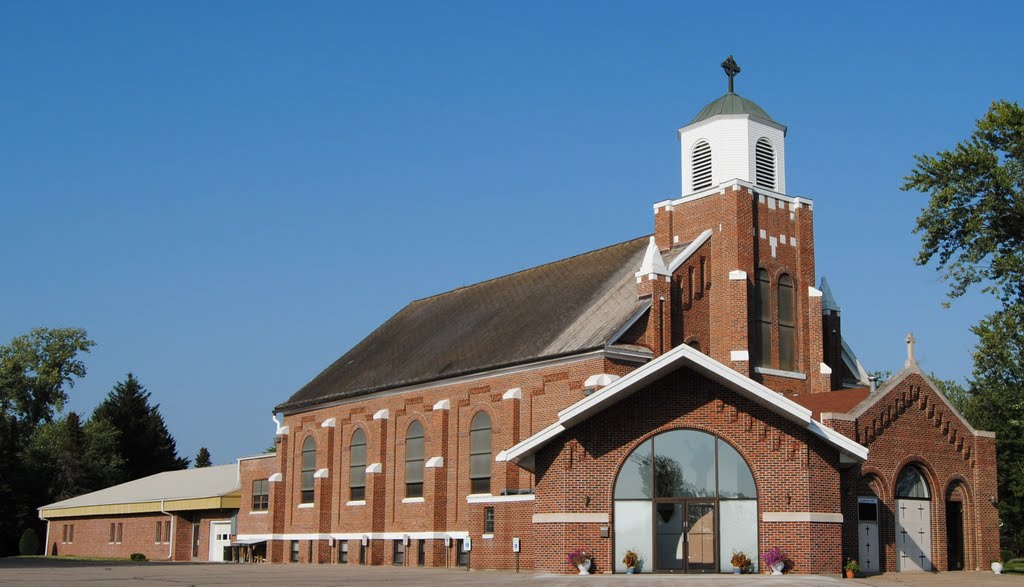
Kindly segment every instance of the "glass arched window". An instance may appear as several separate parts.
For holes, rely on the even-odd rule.
[[[795,350],[795,329],[794,286],[792,278],[788,274],[784,274],[779,277],[778,292],[779,347],[779,369],[789,371],[795,371],[796,367]]]
[[[919,499],[930,499],[929,487],[922,471],[916,465],[907,465],[901,472],[897,480],[896,487],[896,498]]]
[[[352,436],[350,448],[349,471],[350,500],[357,501],[365,499],[366,461],[367,446],[365,433],[361,429],[357,429]]]
[[[762,187],[773,190],[776,190],[776,170],[775,153],[771,143],[766,137],[762,137],[756,142],[755,149],[755,183],[758,187]]]
[[[301,503],[312,503],[314,500],[314,476],[316,469],[316,443],[313,437],[311,436],[304,441],[301,456]]]
[[[415,421],[409,426],[406,437],[406,497],[415,498],[423,496],[424,460],[424,430],[419,421]]]
[[[756,355],[755,366],[771,367],[771,317],[770,294],[770,281],[767,269],[759,268],[756,273],[754,300],[754,316],[753,320],[754,332],[754,338],[753,343]]]
[[[690,566],[696,560],[713,563],[723,572],[731,571],[732,551],[758,552],[757,527],[757,491],[752,472],[743,458],[730,444],[711,434],[696,430],[681,429],[662,433],[643,443],[626,458],[616,479],[614,494],[615,538],[615,560],[620,562],[628,548],[634,550],[647,562],[641,570],[681,568],[672,565],[678,561],[680,533],[671,531],[672,523],[679,523],[680,532],[684,526],[679,520],[685,506],[689,532],[703,524],[707,532],[700,535],[703,552],[690,552]],[[625,571],[624,566],[616,562],[616,571]],[[717,534],[717,557],[713,553]]]
[[[712,171],[711,148],[707,141],[701,140],[694,146],[692,157],[693,192],[708,188],[712,186]]]
[[[481,411],[476,414],[471,422],[470,435],[470,470],[471,494],[483,494],[490,493],[491,477],[491,447],[492,441],[491,420],[485,412]]]

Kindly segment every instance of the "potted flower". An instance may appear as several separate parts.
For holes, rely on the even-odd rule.
[[[991,565],[991,569],[993,573],[998,575],[1003,573],[1003,563],[1001,557],[997,557],[992,560]]]
[[[848,559],[845,565],[845,574],[846,578],[850,579],[855,578],[856,574],[860,571],[859,561],[852,559]]]
[[[627,574],[634,574],[640,562],[638,554],[634,550],[630,549],[626,551],[626,552],[622,561],[627,569]]]
[[[741,550],[739,551],[733,550],[731,561],[733,568],[733,574],[740,574],[747,573],[752,562],[748,556]]]
[[[782,575],[785,567],[785,553],[778,547],[774,547],[762,554],[762,558],[766,566],[771,569],[771,575]]]
[[[568,553],[568,559],[569,563],[575,566],[579,571],[579,575],[588,575],[592,564],[593,555],[585,548],[578,548]]]

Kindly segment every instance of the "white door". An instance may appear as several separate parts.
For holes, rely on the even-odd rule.
[[[880,569],[880,546],[878,536],[878,503],[875,497],[859,497],[858,502],[859,520],[858,524],[859,546],[859,562],[861,571],[865,573],[878,573]]]
[[[211,562],[224,562],[224,548],[230,545],[230,535],[231,525],[230,521],[212,521],[211,526],[210,543],[209,556],[208,560]]]
[[[931,559],[930,501],[917,499],[897,499],[896,504],[896,550],[898,567],[900,571],[932,571]]]

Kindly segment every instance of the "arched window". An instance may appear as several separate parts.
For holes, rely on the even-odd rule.
[[[470,435],[470,470],[471,494],[483,494],[490,493],[491,487],[491,447],[492,441],[491,420],[485,412],[481,411],[476,414],[471,422]]]
[[[789,371],[795,371],[796,366],[795,353],[795,330],[794,287],[792,278],[788,274],[784,274],[779,277],[778,295],[779,345],[779,369]]]
[[[695,146],[693,150],[692,163],[693,190],[698,191],[712,186],[712,170],[711,149],[709,144],[705,141],[701,140]]]
[[[312,503],[314,500],[314,476],[316,469],[316,443],[313,437],[311,436],[304,441],[301,456],[301,503]]]
[[[350,448],[349,472],[350,500],[357,501],[365,499],[366,459],[367,446],[365,433],[361,429],[357,429],[352,436]]]
[[[661,433],[643,443],[626,458],[617,476],[614,489],[615,547],[614,560],[621,561],[627,549],[632,549],[647,562],[641,572],[649,572],[654,569],[713,572],[731,570],[731,557],[733,551],[758,552],[757,518],[757,490],[752,472],[743,458],[729,443],[706,432],[688,429],[678,429]],[[690,543],[686,558],[678,547],[684,539]],[[616,571],[625,571],[624,566],[616,562]]]
[[[896,486],[896,498],[919,499],[930,499],[929,487],[922,471],[916,465],[907,465],[901,472],[898,478]]]
[[[767,138],[763,137],[756,142],[755,151],[755,183],[758,187],[762,187],[773,190],[776,189],[776,175],[775,171],[776,167],[774,150],[770,141]]]
[[[767,269],[759,268],[756,273],[754,312],[753,324],[754,328],[755,366],[771,367],[771,322],[770,299],[770,281]]]
[[[415,421],[409,426],[406,437],[406,497],[415,498],[423,496],[424,460],[424,430],[419,421]]]

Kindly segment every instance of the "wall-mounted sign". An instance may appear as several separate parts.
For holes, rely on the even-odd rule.
[[[520,538],[516,537],[515,536],[512,540],[512,549],[514,553],[519,553],[520,551]]]

